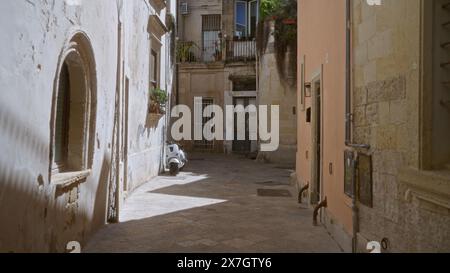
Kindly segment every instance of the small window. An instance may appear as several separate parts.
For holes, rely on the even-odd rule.
[[[306,114],[306,121],[307,123],[311,123],[311,107],[309,107],[308,109],[307,107]]]
[[[235,22],[235,28],[236,36],[241,37],[245,37],[247,34],[247,23],[248,19],[247,14],[247,2],[243,1],[236,1]]]
[[[233,91],[256,91],[256,78],[247,78],[249,79],[244,79],[234,80],[233,83]]]
[[[153,89],[156,89],[158,86],[158,55],[156,51],[152,50],[151,49],[150,64],[150,84]]]
[[[63,170],[67,164],[68,151],[69,139],[69,126],[70,104],[70,83],[68,66],[64,62],[60,75],[59,84],[57,98],[56,115],[55,130],[55,150],[54,161],[57,169]]]
[[[95,63],[90,45],[86,38],[80,34],[76,34],[71,41],[71,47],[62,61],[56,76],[57,80],[54,92],[54,99],[52,108],[51,141],[51,176],[71,172],[79,172],[88,170],[92,165],[92,161],[94,148],[95,122],[95,108],[96,104],[95,97],[95,74],[91,73]]]
[[[257,24],[259,17],[259,0],[245,1],[235,1],[235,36],[239,38],[248,37],[255,38]]]
[[[206,140],[212,137],[210,135],[206,136],[202,134],[202,140],[196,140],[194,143],[196,149],[207,151],[210,151],[214,149],[214,141],[212,141]],[[199,99],[195,98],[194,101],[194,106],[196,110],[194,111],[199,111],[203,113],[205,113],[206,108],[214,104],[214,99],[212,98],[203,98]],[[214,117],[202,117],[201,124],[201,128],[205,128],[206,124]],[[210,128],[212,133],[214,128]],[[211,111],[209,114],[211,114],[212,115]]]
[[[258,19],[259,14],[258,13],[258,1],[251,1],[249,5],[249,36],[253,38],[256,36],[256,31]]]
[[[447,168],[450,164],[450,88],[450,64],[449,60],[450,44],[449,32],[450,18],[450,4],[445,0],[425,1],[424,8],[424,49],[427,51],[423,55],[424,71],[431,71],[427,76],[423,76],[423,93],[422,102],[423,106],[422,145],[421,167],[427,170]]]

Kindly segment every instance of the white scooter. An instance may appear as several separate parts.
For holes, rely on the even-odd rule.
[[[167,148],[166,163],[169,168],[170,175],[176,176],[185,166],[187,162],[187,158],[186,154],[178,144],[174,144],[168,143]]]

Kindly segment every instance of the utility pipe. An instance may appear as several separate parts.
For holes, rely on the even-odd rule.
[[[352,8],[352,0],[346,0],[346,88],[345,92],[346,96],[345,105],[346,112],[345,117],[345,146],[356,149],[371,149],[370,145],[366,144],[356,144],[352,142],[352,102],[351,98],[352,68],[352,14],[351,10]],[[352,163],[352,168],[353,172],[352,181],[353,192],[352,201],[352,249],[353,253],[357,253],[357,235],[359,231],[359,210],[357,202],[357,187],[356,182],[357,154]]]
[[[318,217],[319,210],[322,208],[327,208],[327,197],[325,197],[325,199],[318,204],[314,209],[313,216],[313,225],[316,226],[318,225],[317,217]]]
[[[345,82],[346,82],[345,95],[345,144],[347,147],[359,149],[370,149],[370,145],[366,144],[356,144],[352,142],[352,105],[351,95],[352,77],[351,73],[352,65],[351,66],[352,58],[352,29],[352,18],[351,16],[352,0],[346,0],[346,69]]]
[[[353,194],[352,199],[352,225],[353,223],[352,230],[352,251],[353,253],[357,253],[357,235],[359,231],[359,210],[357,202],[357,187],[356,170],[358,159],[358,158],[357,154],[352,163],[352,168],[353,172],[352,181]]]
[[[308,189],[309,189],[309,183],[307,183],[300,191],[298,197],[298,203],[301,204],[302,202],[302,196],[304,192]]]

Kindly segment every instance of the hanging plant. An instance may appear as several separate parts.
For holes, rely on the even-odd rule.
[[[275,22],[275,31],[274,36],[275,40],[275,44],[274,44],[276,56],[278,71],[281,77],[287,80],[292,72],[292,78],[296,78],[297,66],[297,0],[285,0],[281,2]],[[287,58],[288,51],[292,55]]]
[[[277,67],[280,77],[284,79],[291,78],[296,78],[297,62],[297,0],[262,0],[260,10],[261,8],[261,20],[258,25],[257,35],[258,45],[258,51],[260,55],[263,55],[266,50],[270,35],[274,35],[274,49],[276,56]],[[269,21],[274,21],[274,33],[270,33],[270,26]],[[287,57],[288,52],[293,55],[288,58]],[[292,77],[289,77],[289,72],[292,72]]]
[[[168,101],[167,93],[166,91],[158,88],[155,88],[150,90],[150,107],[149,112],[155,114],[165,114],[167,99]]]
[[[177,58],[178,61],[183,63],[189,61],[195,61],[195,56],[193,52],[192,53],[192,49],[197,48],[199,48],[196,43],[195,43],[191,41],[187,41],[185,42],[178,42],[177,44],[177,48],[176,52]]]
[[[280,0],[261,0],[260,3],[260,14],[261,22],[269,18],[267,17],[273,17],[275,14],[277,10],[279,10],[281,2]]]

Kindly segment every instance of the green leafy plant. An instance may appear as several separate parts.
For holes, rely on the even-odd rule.
[[[177,60],[181,62],[192,61],[193,61],[194,54],[192,53],[192,49],[198,47],[194,42],[190,41],[185,41],[187,42],[179,42],[177,45],[176,56],[177,54]]]
[[[274,16],[277,10],[280,8],[281,2],[280,0],[261,0],[260,3],[260,14],[261,22],[269,17]]]
[[[286,79],[287,77],[285,68],[288,67],[289,71],[292,71],[295,77],[297,62],[297,4],[297,0],[262,0],[261,5],[261,17],[262,21],[259,22],[257,32],[258,51],[261,56],[265,53],[270,35],[274,35],[274,47],[276,58],[278,71],[281,77]],[[275,25],[274,33],[270,33],[269,21],[273,21]],[[288,51],[292,55],[287,58]]]
[[[165,110],[167,101],[168,99],[167,92],[164,90],[157,88],[155,88],[150,90],[150,107],[149,111],[150,113],[161,114],[165,114]]]

